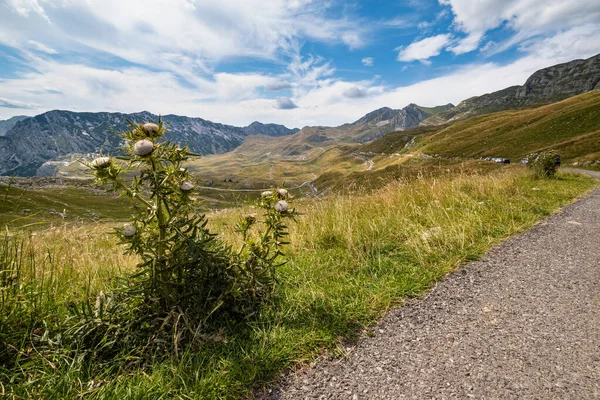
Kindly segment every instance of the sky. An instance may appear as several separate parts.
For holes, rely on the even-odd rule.
[[[351,0],[0,0],[0,120],[16,115],[35,115],[51,110],[134,112],[145,110],[155,113],[186,115],[238,126],[247,125],[255,120],[299,127],[310,125],[338,125],[355,120],[379,107],[401,108],[413,102],[425,107],[458,102],[467,98],[524,83],[528,76],[540,68],[600,53],[600,0]]]

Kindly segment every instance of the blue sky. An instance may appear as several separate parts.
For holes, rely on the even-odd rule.
[[[382,106],[401,108],[412,102],[426,106],[459,102],[466,98],[521,83],[534,71],[547,66],[600,53],[600,1],[594,0],[407,0],[403,1],[216,0],[0,0],[0,120],[19,114],[32,115],[53,109],[132,112],[146,110],[159,114],[175,114],[196,116],[222,123],[246,125],[255,120],[282,123],[293,128],[308,125],[337,125],[357,119],[366,113]]]

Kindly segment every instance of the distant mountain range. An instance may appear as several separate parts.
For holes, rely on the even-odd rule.
[[[25,176],[33,176],[44,163],[58,157],[74,153],[88,153],[92,152],[119,153],[122,140],[117,133],[127,128],[127,120],[138,122],[157,121],[159,116],[146,112],[130,114],[99,112],[95,113],[79,113],[68,111],[54,110],[34,117],[21,119],[15,122],[5,135],[0,137],[0,175],[15,174]],[[245,128],[215,123],[199,118],[194,118],[172,115],[166,115],[161,118],[169,128],[165,138],[188,146],[195,153],[204,154],[223,153],[238,147],[246,136],[260,133],[271,136],[282,136],[294,134],[299,129],[290,129],[280,125],[255,122]]]
[[[373,141],[391,132],[407,130],[419,126],[431,126],[447,124],[480,114],[547,104],[600,88],[600,54],[585,60],[576,60],[537,71],[521,86],[513,86],[499,91],[470,98],[455,106],[451,104],[430,108],[411,104],[399,110],[385,107],[371,112],[354,122],[336,127],[306,127],[299,131],[280,125],[255,122],[244,128],[215,123],[203,119],[172,115],[162,117],[170,129],[165,138],[189,146],[192,151],[201,154],[227,153],[241,145],[245,137],[260,134],[277,137],[287,136],[276,144],[282,156],[296,156],[317,147],[326,147],[338,143],[363,143]],[[113,113],[79,113],[56,110],[33,117],[14,117],[6,121],[0,121],[0,175],[16,174],[26,176],[35,175],[44,163],[69,154],[97,152],[112,153],[118,152],[122,141],[116,133],[127,128],[126,119],[139,122],[156,121],[159,117],[147,112],[131,114]],[[49,172],[45,167],[44,174]]]

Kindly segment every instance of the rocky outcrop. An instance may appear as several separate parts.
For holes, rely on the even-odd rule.
[[[495,92],[475,97],[465,100],[452,109],[435,115],[423,121],[420,125],[438,125],[470,117],[475,115],[550,103],[555,102],[596,89],[600,89],[600,54],[585,60],[576,60],[546,68],[536,72],[528,78],[523,86],[514,86]]]
[[[576,60],[537,71],[528,79],[524,85],[518,88],[515,98],[519,104],[526,105],[546,102],[547,103],[557,101],[593,90],[600,88],[600,54],[585,60]]]
[[[33,176],[43,164],[64,155],[75,153],[119,153],[122,141],[117,132],[127,129],[129,121],[135,122],[158,121],[158,116],[145,112],[131,114],[113,113],[79,113],[55,110],[23,120],[13,126],[0,141],[0,175],[15,174],[25,176]],[[169,128],[164,140],[171,140],[182,145],[187,145],[193,153],[202,154],[222,153],[232,150],[241,144],[244,137],[252,133],[245,128],[215,123],[199,118],[194,118],[172,115],[166,115],[161,119]],[[255,129],[262,134],[279,136],[293,133],[294,131],[278,125],[264,125],[264,130],[255,125]],[[48,173],[49,168],[42,168],[42,173]]]

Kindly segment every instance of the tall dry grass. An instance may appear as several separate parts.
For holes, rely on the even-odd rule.
[[[271,380],[284,369],[302,362],[311,361],[326,349],[338,355],[344,352],[343,343],[374,322],[386,310],[410,297],[421,294],[455,268],[482,255],[493,245],[514,234],[529,228],[541,219],[595,187],[597,183],[587,178],[563,174],[554,180],[535,180],[517,168],[498,173],[478,176],[462,175],[444,179],[424,179],[411,182],[394,182],[373,194],[359,196],[341,195],[323,199],[301,200],[295,204],[303,214],[290,228],[291,245],[287,250],[288,263],[279,269],[279,284],[273,300],[246,325],[231,326],[220,343],[209,345],[203,350],[126,376],[108,373],[100,377],[88,377],[82,365],[53,370],[47,367],[10,388],[16,399],[26,393],[42,398],[212,398],[232,399],[246,396],[255,387]],[[131,270],[136,262],[134,257],[125,256],[109,234],[110,224],[92,224],[40,232],[25,243],[34,263],[54,267],[42,273],[54,276],[45,290],[57,299],[79,288],[87,288],[91,294],[102,288],[108,278]],[[256,211],[252,207],[209,214],[210,225],[226,240],[234,241],[238,236],[232,231],[239,215]],[[11,375],[0,369],[0,384]]]

